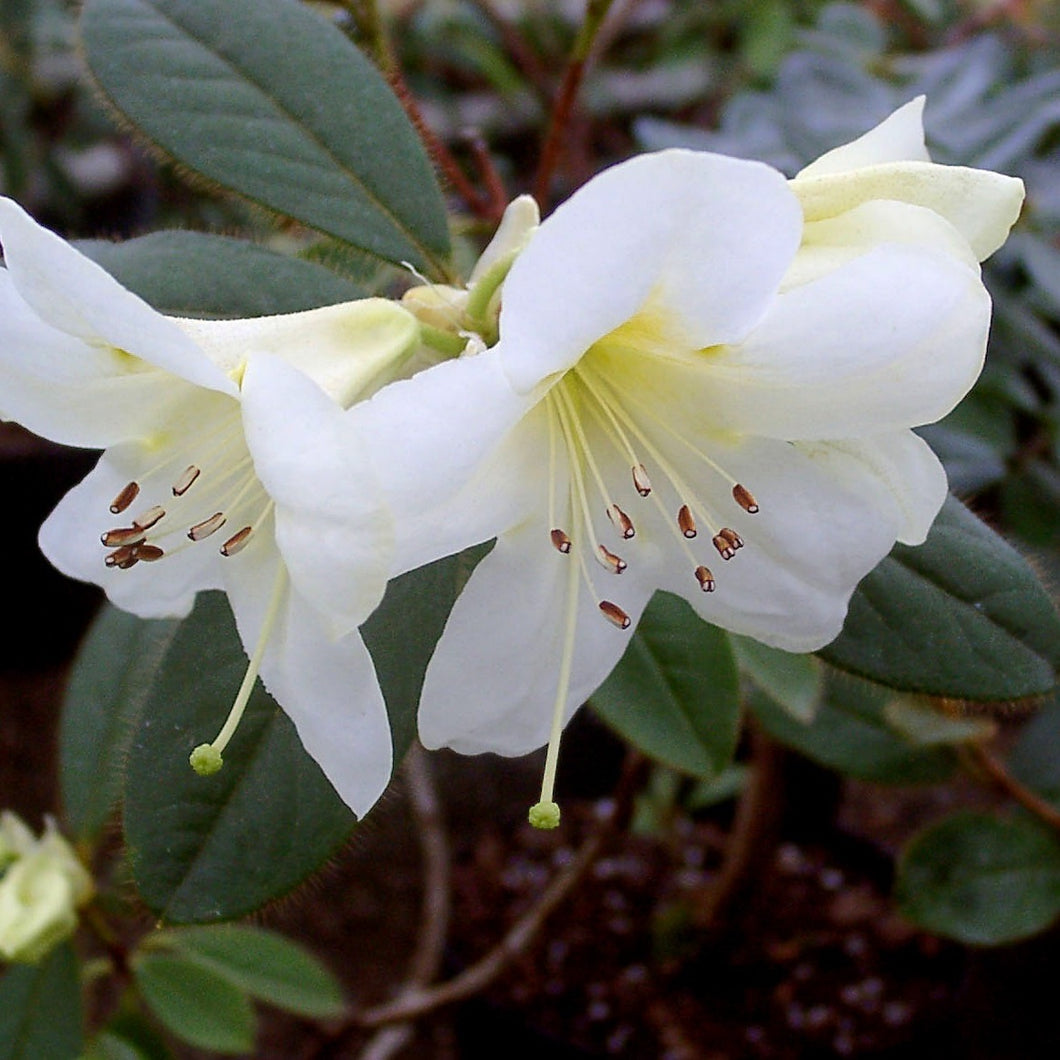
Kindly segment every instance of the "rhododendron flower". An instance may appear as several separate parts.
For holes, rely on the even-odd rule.
[[[1021,206],[1021,182],[991,173],[927,163],[916,102],[863,138],[822,158],[792,182],[764,164],[676,149],[636,158],[598,175],[540,226],[505,278],[497,341],[485,352],[441,365],[383,391],[358,410],[373,430],[380,475],[397,513],[399,566],[410,567],[496,535],[497,542],[456,603],[427,673],[418,724],[425,745],[517,755],[551,741],[543,803],[549,806],[559,729],[617,663],[647,602],[658,588],[680,594],[708,621],[791,652],[813,651],[837,636],[855,586],[897,542],[922,543],[947,491],[944,471],[929,447],[909,429],[944,417],[973,384],[982,366],[991,308],[976,260],[1002,243]]]
[[[199,771],[216,769],[258,673],[295,723],[301,739],[348,805],[363,815],[389,780],[392,762],[390,729],[374,670],[357,628],[380,600],[389,570],[393,529],[345,409],[396,373],[419,346],[417,321],[395,303],[372,299],[290,315],[241,320],[180,320],[159,314],[57,236],[37,226],[14,202],[0,199],[0,232],[7,269],[0,272],[0,405],[6,417],[63,444],[106,449],[94,471],[64,498],[40,532],[42,550],[66,574],[101,585],[116,605],[144,617],[185,615],[199,590],[224,588],[252,662],[230,718],[216,741],[195,752]]]

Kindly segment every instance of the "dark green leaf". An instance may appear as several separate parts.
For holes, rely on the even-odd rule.
[[[119,243],[88,241],[77,244],[79,249],[160,311],[177,316],[250,317],[294,312],[365,297],[366,291],[320,265],[284,255],[244,240],[188,231],[164,231]]]
[[[932,695],[982,700],[1014,699],[1045,694],[1054,687],[1060,654],[1060,620],[1050,598],[1023,557],[954,499],[948,498],[924,545],[914,548],[900,544],[858,585],[841,636],[820,653],[829,663],[892,687]]]
[[[639,749],[672,767],[700,777],[714,777],[731,763],[740,727],[740,701],[738,675],[728,640],[724,632],[700,620],[686,602],[668,593],[657,593],[647,608],[619,665],[592,697],[593,709],[611,726]]]
[[[89,67],[106,97],[151,143],[200,176],[276,212],[392,262],[408,261],[440,272],[449,250],[445,208],[424,149],[401,107],[379,73],[339,30],[305,5],[289,0],[88,0],[82,18],[82,38]]]
[[[79,1055],[82,1042],[82,1006],[78,962],[71,947],[63,944],[37,965],[11,965],[0,979],[0,1060],[65,1060]]]
[[[136,724],[150,695],[154,673],[180,627],[177,620],[146,622],[106,604],[93,624],[75,659],[64,703],[60,732],[60,778],[66,818],[75,837],[92,839],[103,828],[121,795],[124,769]]]
[[[132,967],[136,984],[151,1010],[172,1034],[201,1048],[229,1054],[249,1053],[253,1047],[255,1026],[254,1014],[248,996],[216,972],[180,955],[161,953],[141,953],[134,959]]]
[[[259,684],[225,756],[225,767],[212,777],[200,777],[191,770],[187,756],[195,746],[212,738],[226,715],[247,665],[225,598],[219,593],[202,593],[191,616],[183,622],[162,659],[130,748],[125,794],[125,836],[133,873],[145,903],[162,919],[179,923],[228,919],[243,915],[286,893],[315,871],[344,839],[353,825],[353,817],[301,745],[291,723]]]
[[[1020,781],[1060,808],[1060,704],[1052,702],[1039,711],[1026,724],[1009,757],[1008,766],[1011,773]]]
[[[883,783],[928,783],[944,781],[952,772],[957,759],[948,748],[919,748],[892,728],[885,717],[886,702],[892,695],[888,690],[841,677],[829,682],[828,692],[813,721],[808,724],[799,721],[763,693],[751,696],[750,706],[771,736],[823,765],[853,777]]]
[[[152,947],[171,947],[190,959],[211,969],[231,984],[255,998],[287,1011],[314,1018],[326,1018],[340,1016],[345,1008],[341,989],[332,975],[307,951],[277,934],[249,926],[222,925],[161,932],[150,938]]]
[[[925,929],[969,944],[996,945],[1027,937],[1047,928],[1060,914],[1060,847],[1055,836],[1024,816],[1007,819],[964,811],[920,832],[906,848],[900,860],[895,892],[899,908],[906,917]]]
[[[823,666],[813,656],[789,653],[765,645],[748,637],[730,634],[730,639],[740,669],[748,674],[753,682],[799,721],[808,722],[815,716],[824,688]]]

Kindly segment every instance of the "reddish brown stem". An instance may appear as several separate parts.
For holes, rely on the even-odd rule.
[[[995,788],[1008,796],[1053,829],[1060,831],[1060,811],[1010,774],[1002,762],[993,756],[981,743],[968,743],[964,748],[965,754],[977,771],[985,775]]]

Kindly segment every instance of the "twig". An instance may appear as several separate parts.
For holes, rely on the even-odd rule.
[[[547,105],[549,79],[546,69],[533,50],[527,44],[515,25],[495,7],[494,0],[476,0],[476,5],[495,28],[507,53],[526,78],[531,87],[542,103]]]
[[[467,135],[468,142],[487,192],[492,219],[500,220],[508,203],[508,194],[500,174],[495,165],[484,140],[478,130],[470,130]]]
[[[783,750],[752,720],[749,724],[751,747],[750,775],[739,799],[718,877],[703,893],[695,915],[696,924],[704,928],[718,926],[732,906],[742,887],[760,861],[776,820],[782,788]]]
[[[1060,831],[1060,811],[1012,776],[1001,761],[994,757],[982,743],[971,742],[964,745],[962,749],[964,755],[975,771],[985,774],[987,779],[999,790],[1010,797],[1054,830]]]
[[[572,48],[564,74],[554,101],[536,175],[533,183],[534,195],[542,209],[546,206],[552,177],[559,160],[572,109],[586,72],[595,39],[614,0],[588,0],[585,18]]]
[[[629,815],[633,796],[641,771],[642,760],[638,754],[630,752],[614,801],[569,864],[559,873],[534,905],[511,928],[497,946],[476,963],[449,981],[429,989],[415,989],[405,992],[395,1000],[362,1012],[357,1021],[364,1026],[377,1026],[407,1021],[480,992],[498,978],[514,960],[524,953],[535,939],[548,918],[584,876],[596,859],[610,834]]]

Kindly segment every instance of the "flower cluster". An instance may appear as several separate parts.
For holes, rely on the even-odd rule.
[[[91,877],[66,840],[59,833],[50,819],[39,839],[15,814],[5,811],[0,816],[0,959],[34,964],[74,932],[78,919],[77,910],[91,899],[94,889]]]
[[[942,418],[974,384],[982,366],[991,309],[978,264],[1004,241],[1023,201],[1020,181],[988,172],[930,163],[924,144],[919,99],[858,140],[828,153],[790,180],[763,164],[678,149],[634,158],[598,175],[541,224],[531,199],[515,199],[465,288],[419,286],[397,303],[376,298],[293,315],[235,322],[164,318],[8,201],[0,202],[0,231],[8,270],[0,276],[0,409],[33,430],[66,443],[106,449],[96,470],[62,502],[40,532],[43,550],[66,573],[101,584],[115,603],[144,616],[186,613],[198,589],[225,588],[252,663],[229,724],[193,757],[202,772],[215,768],[257,674],[293,718],[303,743],[357,814],[371,807],[391,773],[390,729],[371,662],[358,633],[391,577],[480,542],[497,541],[458,599],[427,671],[418,720],[424,744],[516,755],[550,742],[538,824],[557,820],[551,792],[560,729],[615,665],[652,593],[661,588],[685,597],[705,620],[792,652],[814,651],[838,635],[855,585],[897,542],[922,542],[947,492],[942,466],[911,428]]]

